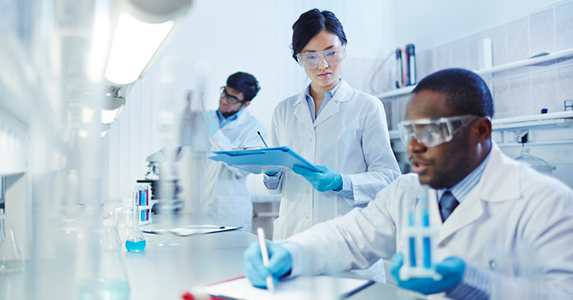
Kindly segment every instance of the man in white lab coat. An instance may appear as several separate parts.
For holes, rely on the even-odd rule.
[[[264,126],[246,110],[260,89],[258,82],[253,75],[242,72],[238,72],[229,76],[225,85],[220,90],[219,108],[215,111],[211,111],[207,113],[212,124],[217,124],[215,130],[211,130],[209,139],[211,151],[226,151],[238,148],[264,146],[259,133],[266,138],[267,132]],[[252,214],[253,208],[246,182],[246,178],[249,173],[230,166],[222,162],[218,162],[207,159],[203,181],[205,185],[200,187],[201,191],[201,210],[215,222],[219,225],[232,226],[241,226],[246,231],[250,232],[252,225]]]
[[[407,106],[406,120],[399,125],[414,173],[402,176],[378,194],[376,199],[363,209],[355,209],[344,216],[315,226],[278,244],[269,243],[271,262],[267,269],[262,265],[257,243],[245,251],[245,273],[255,286],[265,286],[265,276],[270,272],[275,278],[308,274],[336,272],[353,268],[365,268],[380,258],[389,259],[395,256],[391,271],[399,286],[422,293],[455,299],[573,299],[573,191],[562,183],[504,155],[491,139],[491,118],[493,114],[493,101],[486,83],[476,74],[466,70],[448,69],[430,75],[421,81],[413,91]],[[438,230],[438,243],[436,271],[443,279],[422,278],[400,279],[406,243],[403,235],[408,212],[419,197],[422,185],[428,185],[437,191],[438,198],[428,203],[430,218]]]

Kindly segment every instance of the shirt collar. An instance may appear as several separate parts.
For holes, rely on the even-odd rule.
[[[491,150],[486,157],[477,168],[476,168],[468,175],[461,181],[456,184],[451,188],[447,189],[441,189],[437,191],[438,195],[437,195],[439,200],[445,192],[449,190],[457,200],[461,203],[464,199],[467,194],[475,187],[480,180],[484,170],[487,162],[491,153]]]
[[[218,108],[216,112],[219,122],[220,128],[221,128],[227,124],[238,119],[238,117],[242,114],[244,109],[239,110],[238,112],[231,116],[227,118],[225,118],[222,114]]]
[[[333,98],[335,94],[338,90],[340,87],[342,83],[342,79],[339,79],[339,81],[337,85],[330,90],[325,93],[325,96],[330,96],[330,98]],[[310,90],[311,84],[309,84],[305,90],[305,94],[307,101],[310,97],[312,99],[311,95],[310,94]]]

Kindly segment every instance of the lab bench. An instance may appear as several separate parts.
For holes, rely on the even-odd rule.
[[[123,246],[121,251],[131,292],[129,300],[181,299],[182,294],[192,286],[204,285],[243,275],[243,252],[252,242],[257,240],[257,236],[240,230],[185,237],[146,234],[147,246],[143,252],[135,253],[127,252]],[[11,274],[0,273],[0,299],[78,299],[78,289],[82,273],[80,272],[82,260],[88,259],[83,252],[70,250],[67,254],[60,254],[50,259],[38,259],[27,262],[25,271]],[[347,299],[420,299],[417,294],[388,285],[377,283],[353,295]],[[159,215],[145,228],[160,228],[168,223],[162,222],[163,216]],[[177,226],[187,225],[184,217],[178,216]],[[346,272],[342,276],[357,277],[354,273]],[[62,240],[63,244],[70,242]]]

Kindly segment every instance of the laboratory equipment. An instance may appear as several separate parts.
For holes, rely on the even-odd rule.
[[[564,111],[573,110],[573,100],[564,100]]]
[[[556,167],[548,164],[546,161],[538,157],[530,155],[531,148],[525,148],[525,143],[527,143],[529,138],[529,130],[522,130],[515,133],[516,141],[522,144],[522,150],[520,156],[516,158],[516,160],[524,163],[537,171],[548,175],[552,175],[552,171],[556,169]]]
[[[428,201],[433,201],[437,204],[437,198],[436,191],[425,186],[422,191],[416,202],[411,204],[405,220],[406,224],[402,233],[406,245],[404,253],[404,262],[399,272],[399,276],[400,280],[407,280],[411,278],[432,278],[435,280],[441,280],[442,276],[435,271],[438,231],[430,222],[428,205]]]
[[[524,163],[531,167],[539,172],[549,175],[551,175],[553,171],[557,168],[549,164],[544,160],[538,157],[530,155],[531,148],[522,148],[520,156],[516,158],[516,160]]]
[[[403,66],[402,49],[398,48],[395,53],[396,53],[396,65],[397,69],[396,80],[395,84],[396,88],[400,88],[404,86],[404,70]]]
[[[3,210],[0,210],[0,272],[10,273],[15,272],[22,272],[25,268],[25,263],[14,229],[14,217],[10,214],[6,215]]]
[[[133,226],[131,230],[127,236],[125,244],[127,251],[133,251],[137,252],[145,250],[146,245],[146,241],[144,237],[139,228],[139,222],[141,218],[140,214],[139,203],[140,199],[141,199],[139,190],[133,193],[133,201],[132,205],[133,213]]]
[[[328,66],[333,66],[338,64],[344,59],[346,55],[345,46],[339,46],[339,47],[323,51],[307,53],[299,53],[296,55],[297,61],[302,68],[312,70],[318,68],[323,61],[327,63]]]
[[[407,146],[413,137],[419,143],[423,144],[427,147],[434,147],[451,140],[457,131],[474,120],[481,118],[474,115],[461,115],[463,116],[446,117],[435,120],[425,119],[403,121],[397,124],[400,131],[400,137],[404,145]]]
[[[103,224],[103,230],[99,230],[100,240],[97,259],[92,262],[92,268],[96,268],[95,278],[87,278],[82,281],[79,291],[79,299],[84,300],[98,299],[121,300],[128,300],[131,292],[125,267],[122,256],[120,252],[120,241],[115,221],[110,217],[104,219]],[[91,247],[95,251],[97,247]]]
[[[408,44],[407,46],[406,44],[406,54],[407,76],[407,80],[406,85],[409,86],[415,85],[417,83],[416,70],[415,48],[416,47],[412,44]]]

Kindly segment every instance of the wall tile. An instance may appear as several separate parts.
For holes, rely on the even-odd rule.
[[[573,100],[573,66],[569,66],[562,68],[558,69],[557,88],[557,102],[559,107],[560,107],[559,111],[563,111],[563,100]]]
[[[509,102],[506,108],[508,108],[508,117],[511,117],[527,115],[531,115],[532,113],[533,104],[531,96],[531,91],[530,76],[528,75],[511,78],[509,81],[509,97],[507,101]]]
[[[458,68],[467,68],[468,62],[468,37],[459,39],[451,43],[451,56],[450,60],[451,64],[451,67]]]
[[[486,32],[481,32],[472,35],[468,37],[468,55],[467,68],[470,70],[479,70],[480,55],[480,51],[481,41],[486,38]]]
[[[507,56],[508,62],[511,62],[526,59],[529,55],[529,17],[525,17],[514,21],[507,24]]]
[[[509,80],[500,80],[493,83],[493,88],[494,110],[495,108],[494,117],[497,118],[504,118],[508,116],[508,108],[506,107],[510,101],[509,96]]]
[[[451,44],[449,43],[447,44],[441,45],[437,47],[434,49],[433,62],[434,72],[440,70],[448,68],[451,66]]]
[[[549,112],[553,112],[562,111],[558,109],[556,97],[557,93],[557,70],[552,70],[534,74],[531,75],[531,95],[533,107],[532,108],[531,113],[535,114],[539,114],[541,108],[547,108]]]
[[[556,51],[564,50],[566,49],[573,48],[573,1],[571,1],[555,7],[555,22],[556,30],[555,34],[556,40]]]
[[[493,65],[495,66],[507,63],[508,62],[507,49],[507,25],[502,25],[491,29],[486,32],[487,37],[491,39],[492,43],[492,47]]]
[[[434,50],[431,49],[423,51],[417,53],[417,81],[419,82],[421,79],[434,72],[433,63],[433,51]]]
[[[546,10],[530,15],[529,19],[530,39],[530,47],[528,56],[532,56],[542,52],[551,52],[555,51],[555,32],[554,11],[554,7]]]

